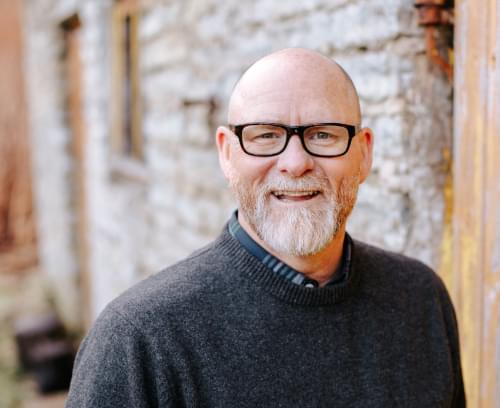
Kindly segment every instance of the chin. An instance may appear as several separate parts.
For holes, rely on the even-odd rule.
[[[257,207],[257,212],[251,216],[251,222],[254,229],[260,239],[272,248],[278,253],[302,257],[316,254],[320,252],[328,246],[339,232],[340,223],[335,208],[325,206],[315,209],[306,208],[297,206],[286,211],[267,207],[264,211],[260,211]]]

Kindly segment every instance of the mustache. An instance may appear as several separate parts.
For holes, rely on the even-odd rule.
[[[317,175],[307,175],[300,178],[294,179],[284,177],[272,176],[267,178],[262,184],[259,189],[261,192],[268,193],[275,191],[316,191],[323,192],[331,189],[328,180],[325,176]]]

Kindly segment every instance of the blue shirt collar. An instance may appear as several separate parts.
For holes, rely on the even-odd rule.
[[[231,235],[237,239],[244,248],[261,262],[275,273],[279,275],[295,284],[308,287],[319,287],[319,283],[315,280],[308,278],[302,273],[294,269],[271,254],[250,237],[250,236],[241,226],[237,217],[237,211],[235,211],[228,223],[228,228]],[[346,233],[345,235],[344,244],[341,262],[334,274],[332,279],[328,282],[326,286],[337,284],[347,279],[349,272],[351,263],[352,243],[350,236]]]

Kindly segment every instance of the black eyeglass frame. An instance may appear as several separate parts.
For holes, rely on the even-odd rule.
[[[278,123],[260,122],[254,122],[237,125],[228,125],[229,129],[238,137],[241,148],[246,154],[257,157],[270,157],[279,155],[285,151],[292,136],[296,135],[298,136],[305,151],[312,156],[328,158],[339,157],[345,155],[349,150],[352,140],[360,131],[360,126],[352,125],[348,124],[331,122],[308,124],[297,126],[290,126]],[[311,152],[306,146],[304,139],[304,132],[309,128],[314,127],[318,127],[320,126],[337,126],[345,128],[348,132],[349,139],[345,151],[342,153],[334,155],[323,155]],[[264,125],[275,126],[286,130],[287,135],[285,143],[282,149],[276,153],[268,154],[257,154],[249,152],[245,149],[243,141],[243,129],[248,126],[252,126],[254,125]]]

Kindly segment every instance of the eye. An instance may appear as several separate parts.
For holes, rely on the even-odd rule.
[[[273,132],[265,132],[267,133],[263,133],[255,135],[252,140],[255,141],[261,141],[268,140],[279,139],[282,137],[279,133]]]
[[[333,134],[322,131],[317,131],[319,132],[314,133],[312,137],[313,139],[320,140],[332,140],[330,139],[337,137]]]
[[[333,133],[325,131],[315,131],[317,132],[313,132],[310,136],[310,140],[313,141],[334,142],[338,140],[339,136]]]
[[[248,143],[256,143],[265,144],[276,143],[280,141],[284,138],[286,138],[286,131],[284,131],[280,128],[270,125],[249,125],[244,128],[243,135],[243,140]]]

